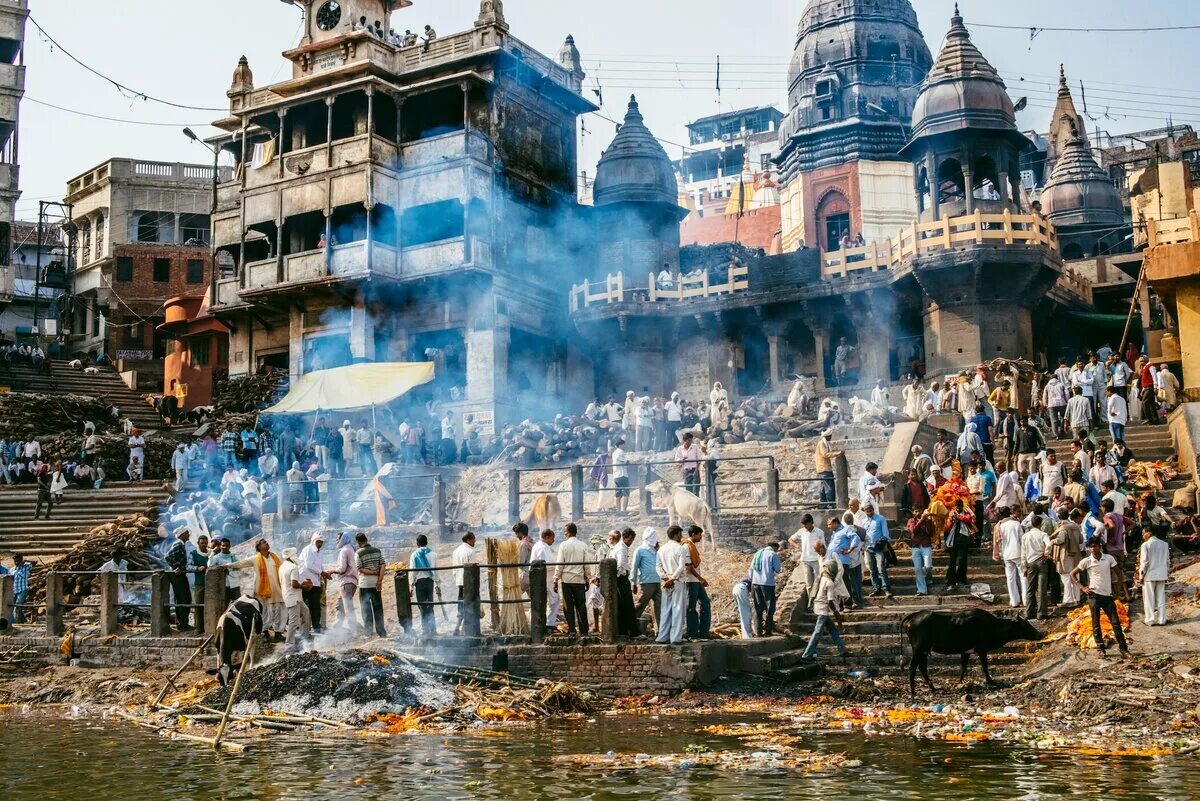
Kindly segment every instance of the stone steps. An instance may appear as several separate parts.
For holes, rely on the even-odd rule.
[[[35,372],[31,367],[23,365],[12,365],[7,371],[0,371],[0,383],[18,392],[77,394],[100,398],[119,407],[123,417],[127,417],[137,426],[145,430],[156,430],[163,427],[160,417],[144,399],[143,393],[128,387],[116,372],[110,368],[102,368],[99,374],[87,375],[69,368],[65,362],[55,362],[49,375]]]
[[[58,556],[66,552],[95,527],[121,516],[142,511],[149,501],[165,502],[166,492],[154,484],[134,485],[116,484],[97,490],[67,490],[63,504],[55,506],[50,519],[32,520],[36,503],[36,489],[29,485],[0,489],[0,551],[19,551],[27,555],[45,559]]]

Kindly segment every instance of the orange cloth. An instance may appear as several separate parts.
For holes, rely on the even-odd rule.
[[[255,594],[262,599],[272,599],[272,592],[271,583],[267,571],[267,560],[260,554],[256,554],[257,568],[257,577],[256,590]],[[281,561],[279,557],[273,553],[268,553],[274,564],[273,568],[278,575],[278,570],[281,565]]]
[[[376,509],[376,525],[382,526],[387,524],[387,511],[397,507],[392,495],[389,493],[377,476],[373,481],[374,497]]]

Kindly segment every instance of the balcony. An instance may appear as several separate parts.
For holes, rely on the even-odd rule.
[[[250,290],[271,286],[277,284],[278,267],[276,258],[271,258],[245,264],[246,277],[246,288]]]
[[[22,94],[25,90],[25,66],[4,63],[0,63],[0,92]]]
[[[217,283],[217,305],[226,306],[238,305],[240,301],[238,294],[239,288],[239,281],[237,278],[221,279]]]
[[[284,256],[284,274],[286,283],[315,280],[325,276],[324,249],[317,249]]]
[[[381,137],[364,135],[335,141],[331,148],[325,143],[287,152],[261,168],[248,168],[245,186],[247,190],[270,185],[275,183],[314,175],[324,171],[369,163],[376,163],[395,168],[398,156],[398,149],[394,143]],[[283,175],[280,174],[280,157],[283,163]]]
[[[404,169],[414,168],[443,163],[447,160],[469,157],[484,161],[488,159],[488,140],[481,134],[473,131],[468,133],[457,131],[450,133],[406,143],[400,148],[400,166]]]

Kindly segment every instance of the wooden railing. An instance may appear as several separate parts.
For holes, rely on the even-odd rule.
[[[1200,218],[1197,214],[1196,210],[1192,210],[1186,217],[1172,218],[1158,220],[1152,219],[1147,219],[1147,243],[1150,248],[1159,245],[1177,244],[1200,241]]]
[[[1064,267],[1064,268],[1056,282],[1056,287],[1062,291],[1076,296],[1090,306],[1093,302],[1093,289],[1091,283],[1074,269]]]
[[[1015,244],[1056,249],[1057,241],[1052,224],[1040,215],[1013,214],[1007,210],[999,214],[977,211],[973,214],[949,218],[927,223],[914,223],[898,232],[896,237],[866,245],[822,254],[822,275],[824,279],[843,278],[852,273],[881,271],[898,266],[904,259],[922,252],[946,249],[965,244]]]
[[[626,301],[626,293],[630,294],[630,300],[646,300],[650,302],[681,301],[743,291],[749,287],[747,266],[730,266],[727,271],[727,280],[722,283],[711,283],[708,270],[704,270],[699,276],[680,276],[674,286],[667,288],[658,287],[655,273],[649,273],[647,285],[627,286],[623,271],[607,275],[603,283],[592,283],[588,281],[573,286],[570,295],[570,308],[572,312],[599,303],[621,303]]]

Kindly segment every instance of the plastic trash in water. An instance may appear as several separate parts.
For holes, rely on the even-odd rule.
[[[861,669],[857,669],[849,672],[849,677],[854,679],[859,680],[865,679],[869,677],[868,671]]]
[[[1020,717],[1019,709],[1014,706],[1006,706],[1003,711],[1005,715],[1013,717]]]

